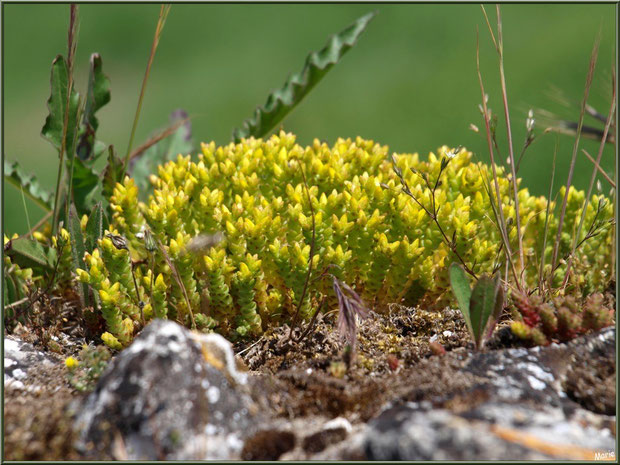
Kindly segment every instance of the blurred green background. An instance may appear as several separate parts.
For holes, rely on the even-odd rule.
[[[338,137],[362,136],[390,146],[391,151],[427,153],[442,145],[464,145],[484,160],[489,159],[478,106],[481,98],[476,69],[476,28],[480,34],[481,67],[491,109],[502,114],[497,58],[479,5],[405,4],[340,4],[270,5],[173,4],[151,72],[134,147],[167,122],[171,112],[181,107],[191,114],[195,141],[230,142],[232,129],[251,116],[256,106],[264,103],[269,91],[282,85],[289,73],[301,71],[307,53],[322,48],[329,35],[339,31],[370,10],[379,12],[355,46],[283,123],[284,129],[296,133],[302,145],[318,138],[332,143]],[[592,46],[600,29],[601,35],[599,60],[589,102],[602,113],[608,114],[610,89],[610,72],[615,59],[615,5],[566,5],[516,4],[502,6],[507,83],[516,153],[521,150],[528,108],[548,108],[566,119],[577,120]],[[57,54],[65,54],[69,6],[57,4],[4,4],[3,155],[9,160],[18,160],[24,169],[35,174],[51,191],[54,187],[58,160],[54,148],[39,135],[46,116],[51,62]],[[104,70],[111,80],[112,101],[98,113],[100,138],[125,153],[158,13],[159,5],[83,4],[80,8],[80,26],[76,65],[76,83],[83,95],[86,85],[90,52],[102,54]],[[542,194],[548,190],[554,146],[559,141],[557,184],[565,182],[572,150],[573,138],[548,134],[528,149],[519,174],[533,193]],[[5,233],[25,233],[27,226],[20,192],[5,183],[3,193]],[[592,165],[579,153],[575,182],[579,188],[587,187]],[[576,103],[566,109],[548,95],[554,86]],[[44,213],[27,199],[30,221],[33,225]],[[604,155],[604,168],[613,171],[612,147]],[[599,144],[586,140],[581,145],[595,156]],[[505,147],[504,126],[500,126],[500,146]],[[472,122],[483,131],[477,134],[468,129]],[[495,7],[486,8],[494,20]]]

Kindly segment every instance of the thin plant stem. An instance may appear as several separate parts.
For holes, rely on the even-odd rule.
[[[142,84],[137,107],[133,123],[127,150],[120,177],[122,179],[125,175],[130,158],[133,143],[139,119],[147,83],[150,73],[151,68],[161,35],[168,15],[171,7],[170,3],[161,5],[157,24],[145,73]]]
[[[554,152],[552,170],[548,196],[547,197],[546,213],[544,231],[543,242],[540,260],[539,275],[539,290],[542,295],[544,265],[545,267],[545,255],[546,251],[549,226],[549,216],[551,212],[552,194],[556,168],[556,160],[559,140],[556,135],[556,142]]]
[[[442,162],[438,176],[433,186],[431,186],[426,176],[422,176],[416,171],[413,172],[421,177],[425,183],[427,188],[431,193],[431,211],[413,194],[399,169],[396,173],[400,180],[403,186],[402,191],[417,203],[435,224],[441,235],[444,242],[454,254],[461,263],[465,271],[476,280],[479,280],[472,267],[468,266],[458,251],[456,245],[456,241],[454,235],[452,240],[448,237],[441,225],[438,218],[439,207],[437,207],[435,194],[440,182],[440,179],[444,169],[447,167],[447,163]]]
[[[296,325],[303,302],[307,293],[310,277],[312,273],[315,244],[316,227],[315,222],[315,214],[310,195],[305,174],[303,167],[300,162],[299,166],[301,171],[305,192],[311,213],[312,225],[312,235],[308,263],[308,269],[303,289],[292,321],[287,339],[283,342],[285,343],[292,339],[292,333]]]
[[[323,306],[326,301],[326,296],[323,297],[320,303],[313,314],[310,321],[304,331],[296,338],[292,337],[292,340],[296,343],[300,342],[310,333],[313,328],[316,321],[318,315]]]
[[[506,125],[512,181],[513,192],[515,211],[515,220],[517,231],[521,275],[525,266],[523,245],[520,222],[520,212],[518,196],[518,190],[516,174],[516,168],[513,145],[511,125],[509,112],[504,65],[503,38],[501,14],[499,5],[496,6],[497,18],[497,50],[499,57],[499,62],[500,78],[502,90],[502,95]]]
[[[36,231],[51,217],[53,212],[52,211],[48,211],[44,216],[34,227],[30,229],[26,236],[32,236],[32,234]]]
[[[569,258],[562,286],[564,288],[568,282],[569,272],[574,258],[577,241],[579,239],[587,211],[587,207],[591,197],[592,191],[596,177],[597,171],[596,167],[600,166],[600,163],[605,146],[607,137],[616,107],[615,73],[612,69],[612,93],[609,113],[605,125],[603,136],[601,140],[595,165],[593,169],[587,193],[585,197],[580,220],[576,233],[573,239],[573,244],[570,257]]]
[[[483,116],[485,121],[485,126],[487,138],[487,142],[490,156],[495,190],[497,199],[497,206],[499,221],[499,225],[507,259],[510,263],[517,287],[521,290],[518,274],[512,258],[512,254],[506,227],[506,221],[504,216],[496,165],[494,157],[493,147],[493,143],[491,139],[491,131],[489,121],[489,114],[486,102],[486,94],[484,88],[480,67],[478,31],[476,37],[476,56],[477,70],[482,97]]]
[[[31,235],[31,230],[32,230],[28,211],[23,190],[23,186],[22,185],[20,190],[23,204],[23,205],[26,218],[29,232],[28,234]]]
[[[582,149],[582,151],[586,156],[594,165],[604,179],[611,185],[613,189],[616,189],[616,184],[602,168],[592,156],[584,149]]]
[[[148,149],[162,140],[170,136],[176,132],[180,127],[190,120],[189,117],[178,121],[169,127],[165,129],[151,138],[131,152],[129,159],[129,162],[144,153]]]
[[[552,283],[554,272],[557,267],[559,248],[568,199],[573,176],[577,153],[585,112],[597,59],[600,35],[595,41],[591,55],[584,93],[583,99],[581,105],[580,115],[576,133],[571,162],[567,179],[564,198],[562,204],[557,233],[554,246],[552,261],[552,272],[549,278],[550,285]]]

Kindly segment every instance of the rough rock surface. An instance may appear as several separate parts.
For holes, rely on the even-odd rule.
[[[250,373],[239,368],[230,344],[219,335],[199,335],[171,322],[158,320],[146,327],[130,347],[118,354],[108,366],[91,395],[81,400],[68,386],[62,357],[37,351],[36,347],[11,336],[5,337],[5,442],[14,452],[12,459],[24,460],[40,458],[43,451],[55,450],[45,455],[59,459],[196,460],[210,459],[281,460],[554,460],[615,458],[615,328],[609,328],[564,344],[533,348],[502,348],[501,344],[475,353],[470,346],[454,346],[443,355],[422,354],[411,358],[403,356],[397,370],[377,370],[369,376],[353,369],[342,377],[334,377],[329,370],[330,353],[325,347],[308,353],[326,358],[312,357],[272,372],[265,370]]]
[[[11,336],[7,336],[4,340],[4,384],[5,388],[19,389],[28,391],[37,392],[42,390],[46,387],[33,382],[39,373],[44,372],[59,364],[59,361],[55,358],[42,352],[37,350],[33,345]]]
[[[252,401],[244,391],[247,375],[237,371],[231,346],[225,339],[217,335],[199,336],[170,321],[157,320],[145,328],[132,345],[118,355],[109,365],[92,394],[87,399],[76,419],[76,428],[81,433],[78,448],[87,456],[96,457],[105,452],[118,459],[141,460],[172,460],[221,459],[239,457],[245,436],[252,431],[256,418]]]
[[[606,360],[608,377],[615,377],[615,328],[609,328],[596,334],[575,340],[568,344],[528,349],[513,349],[473,354],[448,376],[467,379],[467,390],[446,388],[446,392],[429,396],[422,385],[396,400],[367,425],[363,446],[366,458],[372,460],[514,460],[570,459],[593,460],[600,454],[615,453],[615,431],[611,430],[616,418],[586,410],[592,404],[568,395],[566,387],[575,385],[574,366],[581,367],[585,359]]]
[[[74,440],[71,424],[70,404],[74,396],[67,382],[63,358],[55,354],[42,352],[36,346],[13,335],[9,335],[4,337],[4,402],[3,433],[5,460],[26,461],[40,460],[43,453],[47,460],[78,460],[79,456],[75,451],[73,445]]]

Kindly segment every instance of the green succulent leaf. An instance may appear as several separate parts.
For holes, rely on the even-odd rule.
[[[4,249],[6,254],[10,257],[12,262],[18,265],[22,268],[31,268],[34,270],[45,273],[53,270],[56,259],[56,253],[55,249],[43,245],[35,240],[22,237],[11,240],[6,244]]]
[[[19,189],[23,189],[24,194],[26,195],[42,208],[47,211],[52,211],[53,195],[41,187],[34,175],[25,173],[19,165],[17,161],[10,162],[10,163],[4,160],[4,179],[9,183],[13,185]]]
[[[479,278],[472,291],[470,303],[470,316],[472,325],[474,341],[477,349],[481,347],[486,328],[489,320],[496,310],[496,299],[498,291],[497,280],[485,275]]]
[[[88,88],[79,140],[77,148],[77,155],[82,160],[86,160],[95,159],[102,154],[105,148],[105,144],[95,140],[95,137],[99,122],[94,114],[111,100],[110,87],[110,79],[102,72],[102,61],[99,54],[95,53],[90,56],[90,71]]]
[[[65,59],[62,55],[58,55],[52,63],[51,84],[51,94],[48,103],[49,114],[42,129],[42,136],[48,140],[57,150],[61,149],[62,144],[63,130],[67,105],[68,79],[69,81],[68,67]],[[69,103],[69,112],[65,146],[67,154],[73,154],[75,150],[76,131],[78,126],[79,100],[79,94],[72,88]]]
[[[150,175],[157,172],[157,166],[174,159],[179,154],[187,155],[193,152],[195,148],[193,141],[191,123],[186,112],[182,110],[177,110],[170,115],[170,127],[184,120],[186,121],[178,127],[172,134],[160,140],[145,151],[133,160],[130,169],[132,175],[139,190],[141,197],[145,198],[150,190],[150,184],[149,179]],[[167,132],[164,129],[160,134]]]
[[[253,136],[258,138],[266,135],[296,107],[303,99],[318,83],[334,65],[338,63],[347,51],[353,47],[375,14],[374,12],[361,17],[351,25],[339,33],[331,37],[326,46],[318,52],[314,52],[308,55],[304,67],[300,73],[292,75],[285,83],[282,88],[276,90],[269,94],[265,105],[256,109],[253,117],[246,120],[241,127],[233,130],[233,137],[236,142],[243,138]]]
[[[472,293],[469,281],[465,272],[461,266],[453,262],[449,270],[450,279],[452,290],[457,300],[459,307],[468,327],[469,331],[473,334],[472,319],[470,313],[470,301]]]

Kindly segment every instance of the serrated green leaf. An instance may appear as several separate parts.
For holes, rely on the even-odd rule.
[[[266,136],[287,114],[293,110],[318,83],[333,66],[339,62],[346,52],[354,46],[375,13],[369,13],[356,21],[351,25],[336,35],[332,36],[325,47],[318,52],[314,52],[309,55],[301,72],[293,75],[286,81],[283,87],[270,93],[264,106],[257,108],[253,117],[246,120],[241,127],[233,130],[233,137],[235,141],[252,136],[257,138]]]
[[[71,205],[68,221],[68,229],[70,234],[72,259],[74,268],[86,269],[83,257],[86,251],[84,239],[81,228],[80,220],[74,205]],[[83,306],[88,306],[89,298],[88,285],[84,283],[80,287],[80,295]]]
[[[186,120],[176,131],[167,137],[159,141],[133,160],[130,169],[131,174],[134,179],[139,191],[141,198],[145,199],[150,191],[151,187],[149,179],[150,175],[156,172],[157,166],[165,163],[176,158],[178,154],[186,155],[192,153],[195,149],[192,137],[192,128],[186,112],[182,110],[177,110],[170,115],[170,127],[181,121]]]
[[[103,211],[101,202],[98,202],[89,216],[85,230],[85,249],[91,253],[96,248],[98,240],[102,238],[103,234]]]
[[[77,155],[82,160],[87,160],[96,159],[97,155],[103,153],[103,150],[97,151],[95,137],[99,122],[94,114],[111,100],[109,78],[102,72],[102,61],[99,54],[95,53],[90,56],[90,71],[88,88],[79,140],[77,148]]]
[[[100,185],[100,179],[98,175],[92,167],[86,165],[83,161],[76,157],[74,161],[73,172],[73,179],[72,183],[73,197],[77,211],[80,215],[89,213],[92,209],[95,203],[94,197]]]
[[[23,188],[23,192],[38,205],[46,211],[52,211],[53,195],[41,187],[35,176],[24,172],[16,161],[10,163],[4,160],[4,179],[9,183],[13,185],[19,189]]]
[[[56,253],[55,249],[43,245],[35,240],[22,237],[10,241],[5,246],[5,253],[10,257],[12,262],[18,265],[22,268],[30,268],[44,273],[53,270],[56,258]]]
[[[485,274],[479,278],[472,291],[470,302],[470,314],[472,325],[475,344],[477,349],[481,347],[485,330],[490,318],[494,311],[496,302],[497,290],[497,281]]]
[[[451,286],[453,292],[457,300],[460,309],[469,330],[473,337],[473,330],[470,312],[470,301],[472,293],[468,279],[465,272],[461,266],[453,262],[449,270]]]
[[[64,123],[65,119],[65,111],[67,107],[68,76],[68,68],[65,59],[62,55],[58,55],[52,64],[51,83],[51,94],[48,103],[49,114],[42,129],[42,136],[51,142],[57,150],[61,150]],[[69,114],[65,145],[66,153],[71,154],[75,153],[75,145],[79,104],[79,94],[72,88],[69,104]]]

